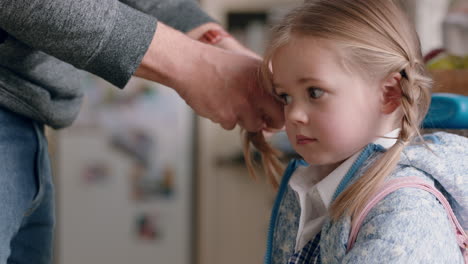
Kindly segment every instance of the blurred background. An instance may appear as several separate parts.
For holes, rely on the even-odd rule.
[[[197,117],[170,88],[134,78],[122,92],[90,74],[84,85],[86,89],[86,100],[78,119],[72,127],[58,131],[48,130],[57,194],[57,221],[55,255],[55,264],[80,264],[84,263],[121,264],[136,263],[207,264],[262,263],[264,253],[269,217],[275,194],[264,178],[252,180],[243,165],[239,130],[225,131],[208,120]],[[268,37],[268,27],[301,1],[271,0],[200,0],[202,8],[221,23],[238,39],[255,52],[262,54]],[[404,6],[420,35],[424,54],[448,46],[443,29],[447,24],[447,12],[454,4],[447,0],[404,0]],[[467,75],[462,66],[454,66],[451,59],[455,51],[444,51],[446,55],[438,57],[434,69],[444,71],[442,77],[457,72]],[[450,89],[460,89],[458,93],[466,93],[466,81],[463,86],[439,85],[438,91],[450,92]],[[459,37],[458,33],[451,33],[452,38]]]

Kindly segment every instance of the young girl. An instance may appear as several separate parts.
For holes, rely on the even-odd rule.
[[[266,86],[284,105],[285,126],[289,140],[296,151],[304,159],[291,161],[279,184],[274,174],[281,170],[272,150],[266,143],[262,134],[247,134],[245,152],[249,171],[253,172],[249,152],[250,142],[262,152],[264,166],[273,183],[279,190],[272,214],[265,263],[463,263],[463,257],[451,224],[441,203],[429,192],[414,188],[402,188],[388,195],[372,209],[364,220],[353,247],[348,251],[351,223],[383,183],[392,178],[416,176],[440,189],[454,203],[439,180],[444,177],[457,184],[465,184],[468,168],[468,139],[445,133],[438,133],[425,137],[425,143],[421,144],[422,137],[418,128],[428,109],[432,82],[423,64],[419,41],[415,30],[393,0],[310,0],[291,12],[274,28],[271,43],[267,51],[262,71]]]

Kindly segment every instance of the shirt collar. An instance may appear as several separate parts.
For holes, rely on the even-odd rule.
[[[398,128],[384,135],[384,137],[379,137],[372,143],[379,145],[380,145],[386,149],[390,148],[392,146],[396,143],[398,137],[401,129],[399,128]]]

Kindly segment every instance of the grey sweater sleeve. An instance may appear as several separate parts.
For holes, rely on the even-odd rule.
[[[155,17],[160,21],[174,28],[183,32],[186,32],[202,24],[209,22],[216,22],[203,11],[195,0],[119,0],[122,2],[143,12],[151,15]]]
[[[124,87],[138,66],[150,43],[154,34],[156,26],[156,18],[134,9],[125,4],[115,0],[0,0],[0,27],[13,37],[30,46],[71,64],[76,67],[98,75],[119,87]]]

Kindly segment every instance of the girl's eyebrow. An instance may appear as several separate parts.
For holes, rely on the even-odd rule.
[[[317,82],[321,83],[325,82],[320,79],[311,77],[302,77],[297,80],[296,83],[301,84],[309,82]],[[281,85],[278,83],[272,83],[273,89],[274,92],[276,89],[277,88],[281,88]]]
[[[301,84],[312,81],[313,82],[317,82],[322,83],[324,82],[320,79],[311,77],[303,77],[298,79],[297,83]]]

